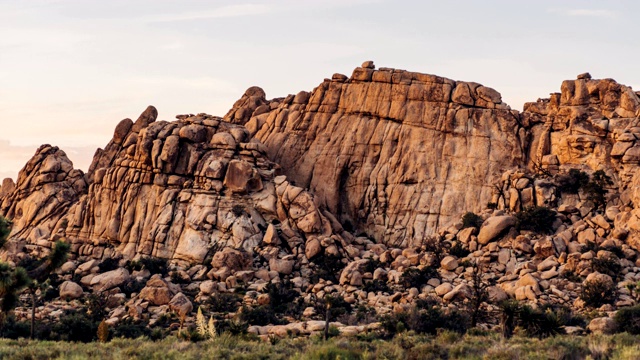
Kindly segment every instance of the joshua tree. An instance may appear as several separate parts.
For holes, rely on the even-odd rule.
[[[15,268],[11,267],[8,263],[0,262],[0,326],[3,324],[7,313],[11,311],[17,305],[19,291],[20,292],[32,282],[25,269],[20,267]],[[10,232],[10,227],[11,223],[5,218],[0,216],[0,248],[6,244],[7,238]]]
[[[38,297],[38,289],[41,295],[50,285],[48,278],[54,270],[60,267],[67,260],[70,244],[57,240],[51,253],[45,258],[39,261],[40,265],[29,271],[28,276],[32,279],[27,289],[31,299],[31,325],[30,336],[33,340],[35,325],[35,310]]]

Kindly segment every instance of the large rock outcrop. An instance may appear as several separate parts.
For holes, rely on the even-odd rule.
[[[525,162],[526,130],[519,124],[519,114],[503,103],[497,91],[476,83],[458,82],[437,76],[384,68],[375,71],[372,63],[368,62],[355,69],[351,77],[337,74],[322,83],[310,93],[304,91],[275,102],[274,106],[244,107],[257,102],[246,94],[230,112],[235,122],[246,118],[249,111],[254,111],[245,126],[265,145],[270,159],[280,164],[285,174],[299,186],[309,188],[320,204],[336,215],[342,223],[389,245],[402,246],[419,243],[424,237],[457,220],[465,211],[478,211],[491,200],[493,183],[507,169],[519,166]]]
[[[44,145],[37,149],[36,153],[19,173],[16,184],[6,178],[0,191],[0,213],[12,221],[13,225],[10,238],[24,240],[28,249],[37,250],[46,250],[52,246],[51,238],[66,226],[64,219],[72,205],[77,202],[79,197],[86,192],[87,185],[84,173],[80,170],[74,169],[72,163],[64,152],[58,148],[48,145]]]
[[[284,176],[278,176],[279,167],[266,158],[263,144],[251,139],[245,128],[205,114],[178,116],[178,122],[155,121],[155,109],[150,108],[134,123],[127,119],[118,124],[114,137],[105,150],[99,150],[90,171],[92,177],[88,193],[80,198],[69,210],[66,234],[78,255],[88,255],[98,258],[118,253],[127,258],[150,256],[190,263],[201,263],[219,249],[229,247],[251,254],[259,251],[267,260],[293,254],[304,258],[306,242],[317,240],[326,247],[333,247],[338,251],[349,244],[342,237],[339,225],[333,225],[315,204],[313,194],[289,183]],[[263,237],[270,226],[275,228],[286,245],[280,246],[263,243]]]
[[[583,167],[595,170],[604,170],[625,185],[629,183],[640,162],[640,144],[635,143],[640,134],[638,115],[640,110],[640,98],[630,87],[622,85],[611,79],[592,80],[590,74],[582,74],[575,80],[566,80],[562,84],[560,93],[554,93],[548,98],[525,104],[521,116],[523,124],[528,128],[532,140],[529,149],[530,166],[536,165],[553,170],[563,167]]]

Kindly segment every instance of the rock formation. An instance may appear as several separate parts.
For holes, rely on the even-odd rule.
[[[149,106],[136,121],[122,119],[105,149],[98,149],[87,174],[75,169],[62,150],[48,145],[40,147],[15,182],[7,178],[0,188],[0,214],[13,221],[9,248],[1,254],[3,259],[46,254],[55,239],[72,243],[72,258],[59,269],[61,297],[72,300],[96,291],[107,295],[110,326],[126,318],[159,320],[169,310],[192,322],[193,306],[221,293],[236,294],[242,285],[242,304],[256,307],[270,302],[269,285],[288,283],[309,304],[330,294],[342,296],[347,303],[371,306],[379,313],[406,311],[418,299],[434,298],[450,309],[469,299],[473,283],[473,264],[481,265],[492,305],[509,297],[535,304],[570,304],[575,310],[588,307],[580,294],[593,280],[606,284],[617,297],[597,309],[610,315],[617,308],[639,303],[638,293],[628,287],[640,282],[640,119],[640,98],[633,90],[610,79],[594,80],[586,73],[562,84],[561,92],[526,105],[522,113],[510,109],[495,90],[475,83],[450,80],[436,76],[384,68],[377,70],[367,61],[349,77],[337,73],[312,91],[268,101],[261,88],[250,87],[223,119],[205,114],[177,116],[177,122],[157,121],[157,110]],[[569,193],[561,184],[570,169],[584,170],[587,177],[600,169],[614,181],[602,189],[605,202],[598,207],[584,186]],[[300,316],[305,322],[274,326],[252,326],[249,331],[261,335],[310,334],[322,329],[314,308],[308,306]],[[521,214],[541,205],[550,217],[544,227],[523,228]],[[132,261],[156,258],[170,260],[170,269],[154,273]],[[41,308],[39,316],[60,316],[65,303]],[[479,221],[465,228],[460,216],[469,210],[479,214]],[[428,269],[429,278],[416,284],[404,278]],[[376,326],[339,326],[345,334],[365,331]],[[607,263],[621,271],[605,275]]]
[[[363,232],[380,242],[396,246],[419,244],[425,236],[435,233],[438,227],[451,224],[465,211],[478,211],[492,199],[492,184],[506,170],[525,163],[526,132],[519,122],[519,114],[503,103],[497,91],[476,83],[458,82],[436,76],[384,68],[375,71],[371,62],[355,69],[351,78],[338,74],[326,80],[310,93],[304,91],[268,106],[243,107],[256,104],[255,91],[247,92],[227,116],[238,122],[250,111],[255,111],[245,125],[265,145],[270,159],[280,164],[285,174],[298,185],[309,189],[326,208],[355,232]]]

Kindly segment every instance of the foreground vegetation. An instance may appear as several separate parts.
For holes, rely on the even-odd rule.
[[[360,336],[356,338],[335,337],[326,342],[317,336],[309,338],[291,338],[268,342],[262,341],[256,338],[222,335],[211,340],[194,343],[171,337],[154,342],[146,338],[132,339],[118,339],[105,343],[80,343],[0,339],[0,359],[83,359],[87,358],[114,359],[396,359],[634,359],[640,358],[640,337],[624,333],[611,336],[561,336],[539,339],[516,336],[505,342],[497,333],[481,333],[462,335],[446,331],[434,336],[427,336],[410,333],[403,333],[388,341]]]

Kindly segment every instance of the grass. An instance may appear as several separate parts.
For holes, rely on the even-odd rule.
[[[388,341],[367,337],[353,338],[337,337],[325,342],[318,337],[281,339],[274,344],[254,338],[223,335],[213,340],[194,343],[179,340],[173,336],[156,342],[144,338],[134,339],[117,339],[107,343],[78,343],[0,339],[0,359],[9,359],[184,359],[295,359],[299,360],[362,359],[510,359],[640,359],[640,337],[624,333],[611,336],[557,336],[542,340],[517,336],[507,341],[492,333],[480,336],[472,335],[461,335],[448,332],[443,332],[436,336],[427,336],[403,333]]]

